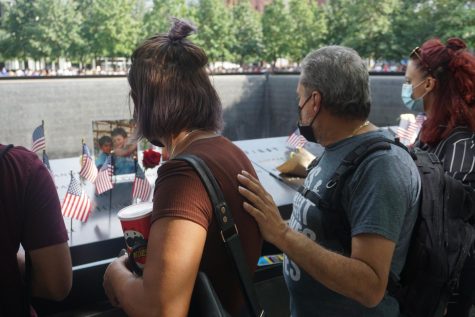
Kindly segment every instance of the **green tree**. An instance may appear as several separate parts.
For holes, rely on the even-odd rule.
[[[309,31],[311,35],[309,38],[309,49],[316,49],[321,46],[326,44],[326,40],[329,32],[328,27],[328,17],[322,5],[314,5],[313,8],[313,12],[314,20],[313,29]]]
[[[53,62],[61,57],[69,57],[72,55],[71,48],[74,47],[73,43],[79,43],[81,40],[79,32],[82,21],[82,17],[76,8],[76,4],[74,0],[44,0],[32,2],[36,13],[36,25],[33,36],[30,40],[34,49],[38,53],[31,57],[41,57],[48,61]]]
[[[473,53],[475,50],[475,1],[470,1],[465,5],[465,9],[461,6],[458,7],[458,12],[460,12],[460,15],[464,25],[460,28],[461,36],[467,43],[467,44],[471,49]]]
[[[242,65],[245,63],[254,62],[259,60],[263,50],[263,46],[262,42],[263,38],[260,18],[260,14],[252,8],[249,1],[241,1],[232,8],[233,30],[234,44],[232,48],[233,55],[237,57],[238,62]]]
[[[284,4],[283,0],[274,0],[273,2],[265,7],[262,19],[262,23],[265,51],[264,56],[267,61],[271,62],[274,67],[277,58],[285,58],[290,56],[290,46],[291,38],[295,35],[288,31],[292,29],[290,17],[288,9]]]
[[[290,39],[290,56],[292,60],[298,62],[307,54],[311,51],[321,46],[324,42],[327,31],[327,23],[325,13],[315,1],[289,0],[289,11],[292,13],[290,17],[292,29],[291,30],[292,36]]]
[[[391,40],[391,44],[390,48],[386,54],[388,58],[396,59],[407,58],[409,54],[414,47],[419,46],[428,39],[437,37],[445,40],[450,37],[460,37],[466,41],[468,46],[473,48],[475,44],[475,5],[473,1],[448,0],[427,0],[423,1],[413,0],[402,0],[402,4],[393,15],[391,23],[392,27]]]
[[[198,34],[195,42],[202,47],[206,52],[211,62],[222,61],[232,59],[230,48],[233,47],[234,40],[231,33],[231,17],[230,10],[227,10],[222,0],[200,0],[197,4],[194,10],[195,21],[198,28]]]
[[[5,3],[0,0],[0,45],[1,47],[1,43],[8,37],[8,35],[4,27],[5,27],[5,23],[7,12],[8,7],[6,3]],[[3,50],[0,49],[0,61],[4,60],[5,58],[3,55]]]
[[[137,44],[141,27],[141,20],[137,20],[135,8],[136,0],[83,0],[80,9],[84,18],[84,22],[81,32],[85,42],[83,50],[83,54],[87,52],[96,59],[101,56],[106,57],[122,57],[129,56]]]
[[[152,10],[146,13],[144,17],[144,36],[148,37],[157,33],[162,33],[168,31],[170,27],[170,18],[175,17],[180,18],[187,17],[187,8],[185,0],[154,0]]]
[[[18,0],[9,7],[5,6],[4,16],[2,16],[2,26],[5,32],[5,34],[0,44],[0,49],[4,58],[17,58],[25,60],[29,57],[37,55],[34,43],[34,38],[37,16],[32,2],[28,0]]]
[[[333,0],[326,5],[326,10],[329,15],[328,23],[329,29],[327,40],[328,43],[348,46],[353,48],[358,51],[361,56],[366,57],[370,57],[376,59],[384,56],[390,45],[391,33],[391,22],[393,13],[400,5],[400,0],[370,0],[366,1],[344,0]]]
[[[438,21],[435,25],[435,36],[442,38],[444,40],[451,37],[459,37],[465,40],[468,46],[473,48],[473,46],[475,39],[475,1],[445,0],[435,0],[434,3],[436,9],[433,13],[433,21]]]
[[[5,33],[0,43],[1,50],[5,58],[17,58],[26,60],[28,57],[36,60],[45,59],[43,60],[54,62],[60,57],[67,57],[72,54],[71,49],[74,43],[80,41],[79,28],[82,19],[80,14],[76,11],[76,4],[74,0],[52,0],[32,1],[18,0],[11,5],[5,13],[2,23]]]

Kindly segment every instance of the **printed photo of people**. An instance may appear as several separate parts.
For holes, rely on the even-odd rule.
[[[114,175],[132,174],[135,173],[135,161],[137,157],[137,144],[129,141],[130,136],[133,130],[133,120],[103,120],[101,121],[93,121],[93,129],[94,147],[95,163],[98,169],[100,169],[110,155],[111,157],[111,162],[113,167]]]

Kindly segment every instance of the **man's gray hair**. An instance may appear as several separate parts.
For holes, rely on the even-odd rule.
[[[322,106],[335,116],[359,119],[365,119],[369,116],[371,102],[368,70],[364,62],[355,50],[341,46],[327,46],[310,53],[304,58],[301,64],[302,72],[301,70],[300,84],[304,86],[306,94],[310,94],[313,91],[318,91],[322,97]]]

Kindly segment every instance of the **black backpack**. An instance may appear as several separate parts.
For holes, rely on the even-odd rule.
[[[331,234],[342,243],[345,250],[351,253],[351,237],[349,223],[339,201],[341,190],[346,180],[367,156],[377,151],[390,150],[390,144],[395,144],[408,151],[416,164],[421,178],[421,197],[420,206],[406,261],[402,271],[400,280],[393,276],[389,276],[388,293],[398,300],[401,312],[410,317],[426,317],[443,316],[449,297],[457,288],[459,277],[466,259],[473,247],[475,238],[475,194],[472,188],[445,174],[442,164],[435,154],[417,149],[409,150],[396,139],[395,141],[382,137],[376,137],[362,143],[347,155],[327,184],[327,189],[322,198],[302,186],[298,191],[321,209],[333,217],[331,223],[336,226],[328,226],[326,234]],[[316,166],[318,162],[314,162],[309,168]]]

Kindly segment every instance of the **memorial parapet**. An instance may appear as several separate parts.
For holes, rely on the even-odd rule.
[[[117,255],[120,249],[125,247],[121,226],[116,213],[124,207],[132,204],[132,183],[134,178],[134,174],[114,176],[114,189],[101,195],[96,195],[94,186],[89,183],[84,183],[84,188],[93,202],[93,210],[86,223],[65,218],[65,222],[69,235],[69,241],[73,264],[74,283],[71,293],[65,301],[55,305],[42,301],[36,301],[40,311],[47,312],[54,307],[55,311],[62,311],[100,302],[106,300],[102,287],[102,277],[107,266]],[[233,142],[238,146],[248,155],[264,187],[273,197],[283,217],[288,219],[292,210],[292,202],[296,190],[283,179],[274,168],[287,160],[290,149],[286,144],[287,137],[277,137]],[[51,160],[50,164],[54,174],[59,196],[61,199],[65,196],[70,178],[71,170],[76,176],[79,171],[79,159],[75,158]],[[323,149],[316,145],[306,144],[307,149],[318,156]],[[265,244],[263,254],[275,253],[271,246]],[[151,184],[153,181],[153,175],[156,171],[150,170],[146,173]]]
[[[81,138],[92,148],[94,135],[91,129],[91,123],[100,120],[116,120],[131,119],[131,102],[128,97],[129,89],[126,76],[111,78],[20,79],[16,80],[0,79],[0,94],[3,98],[0,107],[3,117],[0,127],[1,141],[5,144],[11,143],[29,148],[31,144],[31,132],[44,120],[47,151],[51,159],[73,156],[80,152]],[[275,74],[241,75],[213,75],[212,81],[218,91],[223,107],[223,113],[225,125],[223,135],[234,141],[250,139],[274,137],[291,134],[297,121],[296,90],[299,74]],[[407,111],[402,102],[400,94],[404,76],[401,74],[392,76],[370,75],[371,97],[372,102],[369,120],[379,126],[397,125],[399,115]]]

